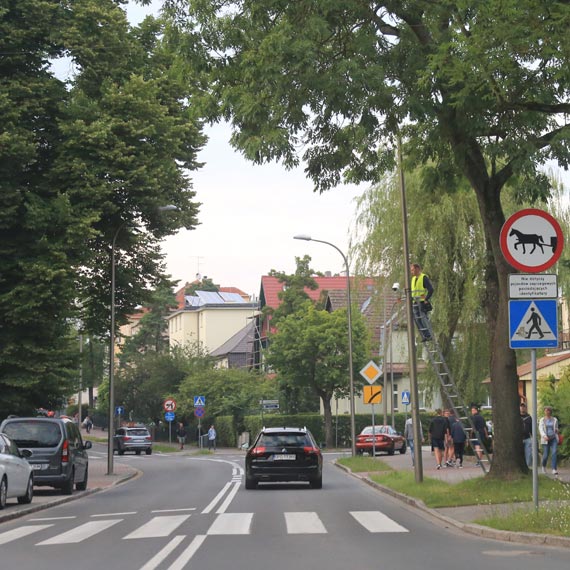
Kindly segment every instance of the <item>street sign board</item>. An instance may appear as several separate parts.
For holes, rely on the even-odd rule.
[[[116,406],[115,409],[115,414],[118,415],[124,415],[125,411],[125,408],[122,406]]]
[[[407,390],[403,390],[401,396],[401,401],[403,405],[407,405],[406,406],[410,404],[410,392]]]
[[[279,408],[279,400],[260,400],[260,404],[264,410],[278,410]]]
[[[361,376],[371,384],[372,384],[381,376],[382,372],[382,368],[375,363],[375,362],[371,360],[363,367],[360,371]]]
[[[548,213],[534,208],[529,208],[520,211],[509,217],[502,227],[500,235],[500,247],[507,262],[512,266],[524,272],[537,273],[544,271],[556,263],[560,257],[564,246],[564,240],[561,228],[557,220]]]
[[[204,407],[205,405],[205,397],[203,396],[194,396],[193,401],[194,399],[194,407]]]
[[[512,299],[523,299],[558,298],[557,274],[509,274],[509,297]]]
[[[175,417],[175,413],[170,411],[166,411],[164,415],[167,422],[171,422],[174,421]]]
[[[382,386],[374,386],[371,385],[367,386],[363,386],[363,404],[378,404],[382,403]]]
[[[541,300],[509,300],[509,346],[514,349],[526,349],[558,347],[558,339],[557,299],[545,299]]]
[[[194,415],[199,418],[203,417],[205,415],[205,411],[204,407],[198,406],[200,407],[195,407],[194,411]]]
[[[163,403],[163,408],[165,412],[174,412],[176,409],[176,401],[172,398],[167,398]]]

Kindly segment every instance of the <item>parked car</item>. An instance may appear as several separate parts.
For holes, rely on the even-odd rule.
[[[281,427],[283,428],[263,428],[246,454],[245,465],[246,476],[245,481],[245,489],[255,489],[258,483],[263,482],[308,481],[311,487],[318,489],[322,488],[322,454],[311,433],[305,428]]]
[[[375,426],[366,426],[357,437],[356,444],[357,453],[362,454],[367,451],[371,456],[375,447],[375,452],[386,452],[392,456],[397,450],[402,454],[406,454],[406,439],[400,434],[390,425],[379,425]]]
[[[7,499],[10,498],[16,498],[20,504],[27,504],[32,502],[33,496],[33,471],[30,464],[19,450],[14,442],[9,439],[6,435],[0,433],[0,510],[5,508]]]
[[[147,428],[145,427],[120,427],[115,433],[113,445],[114,450],[118,452],[119,455],[123,455],[127,451],[134,451],[138,456],[144,450],[147,455],[152,454],[152,438]]]
[[[4,420],[0,426],[0,431],[8,436],[16,445],[21,453],[26,456],[34,472],[34,486],[49,486],[60,489],[63,493],[68,495],[72,494],[74,485],[77,490],[86,490],[88,482],[88,457],[87,450],[92,447],[91,441],[83,442],[79,428],[71,419],[39,417],[31,418],[21,417]]]

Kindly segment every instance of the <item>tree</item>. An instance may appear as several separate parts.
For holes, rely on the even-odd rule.
[[[268,358],[269,364],[283,376],[287,381],[312,392],[319,397],[323,405],[326,442],[328,446],[333,446],[333,438],[331,401],[334,395],[345,396],[349,390],[347,337],[348,333],[346,309],[340,309],[330,313],[324,310],[318,310],[309,300],[298,311],[280,319],[278,331],[272,338]],[[360,314],[356,313],[352,323],[353,365],[355,378],[358,382],[358,371],[364,364],[368,354],[368,342],[366,329]]]
[[[185,290],[185,295],[194,295],[198,291],[205,291],[218,292],[219,290],[218,286],[216,286],[211,278],[205,277],[200,280],[201,281],[196,281],[191,284]]]
[[[409,167],[431,161],[451,187],[463,175],[475,193],[485,238],[486,258],[483,274],[486,290],[484,305],[488,324],[493,401],[502,403],[493,416],[496,433],[492,476],[505,477],[527,471],[522,454],[516,375],[516,358],[508,343],[508,273],[512,271],[501,254],[498,235],[505,220],[501,198],[503,189],[511,184],[520,198],[534,201],[547,198],[551,185],[539,167],[546,159],[557,160],[564,168],[569,165],[568,126],[570,71],[568,67],[570,7],[567,2],[550,0],[538,4],[532,0],[426,2],[422,0],[379,2],[312,0],[298,4],[285,0],[238,2],[207,2],[195,0],[188,3],[171,0],[172,24],[177,34],[187,33],[188,41],[178,45],[192,63],[198,55],[209,60],[205,73],[211,85],[210,96],[204,105],[213,120],[221,116],[233,121],[232,143],[255,163],[278,160],[291,167],[305,160],[307,173],[321,192],[341,182],[378,182],[384,172],[393,168],[394,145],[401,134]]]
[[[176,68],[174,57],[163,47],[161,23],[149,17],[137,29],[129,26],[124,12],[114,0],[6,0],[0,15],[0,276],[0,388],[3,402],[0,413],[21,413],[38,404],[58,401],[77,383],[79,355],[72,325],[79,312],[86,329],[101,337],[109,332],[110,267],[111,245],[116,237],[117,270],[116,295],[117,323],[141,303],[164,272],[159,240],[183,227],[195,227],[198,207],[188,174],[199,166],[195,156],[204,141],[200,123],[195,117],[191,88]],[[66,56],[73,71],[67,81],[55,76],[50,65]],[[160,215],[157,206],[176,204],[178,211]]]

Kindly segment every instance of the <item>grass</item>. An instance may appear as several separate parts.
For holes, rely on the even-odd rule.
[[[469,479],[453,484],[437,479],[425,477],[422,484],[416,483],[414,473],[410,471],[395,471],[383,461],[369,457],[345,457],[337,461],[355,472],[367,472],[372,480],[395,491],[421,500],[430,508],[482,505],[497,505],[496,510],[490,517],[473,521],[479,524],[500,530],[549,534],[560,536],[570,536],[570,485],[539,475],[540,507],[537,512],[532,505],[532,477],[522,477],[508,481],[486,478],[483,485],[481,478]],[[505,503],[511,507],[504,507]]]

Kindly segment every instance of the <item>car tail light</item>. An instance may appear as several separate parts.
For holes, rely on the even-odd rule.
[[[320,452],[321,451],[317,448],[308,446],[305,446],[303,449],[304,453],[307,454],[317,454],[317,456]]]
[[[145,440],[150,441],[151,441],[152,437],[151,439],[151,436],[147,436],[146,435]]]
[[[61,459],[62,463],[67,463],[69,460],[69,443],[67,439],[65,439],[63,443],[62,452],[62,457]]]
[[[261,455],[265,453],[266,451],[266,447],[254,447],[250,452],[251,455]]]
[[[131,440],[133,438],[130,436],[124,436],[123,439],[125,441]]]

